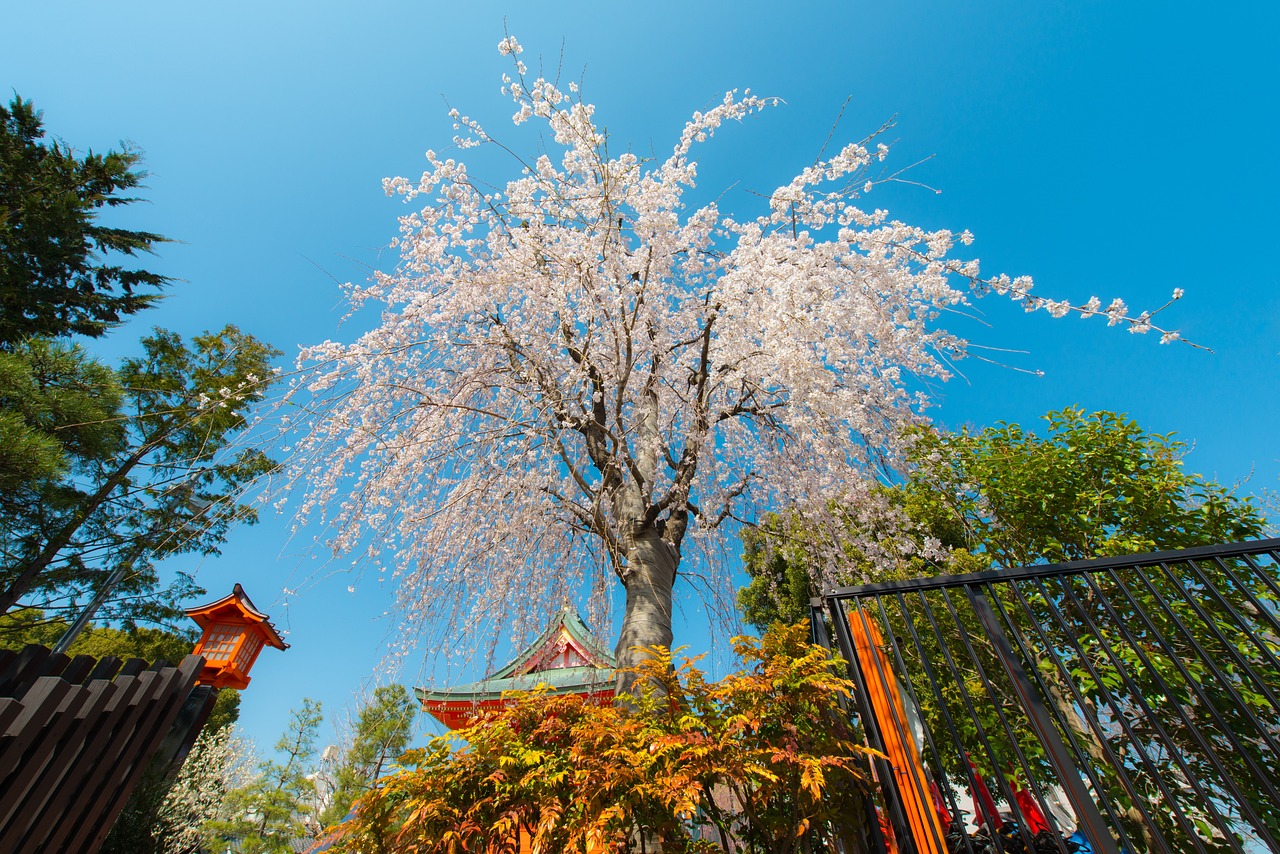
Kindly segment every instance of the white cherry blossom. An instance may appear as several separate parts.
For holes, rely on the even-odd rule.
[[[1150,327],[1151,314],[1131,320],[1122,301],[1077,306],[1032,295],[1029,277],[982,277],[977,260],[952,254],[973,235],[914,227],[856,203],[880,176],[889,148],[873,138],[847,145],[775,190],[755,215],[730,215],[713,202],[694,204],[695,145],[777,102],[746,92],[729,92],[708,111],[695,113],[665,158],[646,160],[607,142],[592,105],[546,78],[529,79],[514,61],[521,48],[509,35],[499,46],[515,66],[502,85],[517,107],[512,121],[545,124],[545,147],[503,185],[473,179],[467,165],[430,150],[420,179],[388,178],[383,188],[412,206],[400,221],[398,267],[347,289],[351,305],[380,305],[382,321],[351,343],[326,342],[304,349],[290,402],[309,414],[309,431],[294,448],[295,478],[308,490],[299,516],[324,525],[332,552],[363,561],[396,586],[407,621],[529,630],[565,601],[587,595],[602,603],[614,579],[627,590],[617,654],[626,665],[638,645],[671,644],[672,591],[678,570],[716,594],[732,592],[725,573],[731,531],[771,508],[795,505],[818,517],[832,497],[870,504],[876,475],[896,463],[905,427],[922,421],[929,383],[947,379],[949,362],[965,355],[967,342],[938,324],[939,312],[991,292],[1054,315],[1104,313],[1110,322]],[[454,110],[460,145],[494,143],[479,123]]]

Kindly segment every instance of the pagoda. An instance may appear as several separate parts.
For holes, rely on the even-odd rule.
[[[528,691],[545,684],[553,694],[571,694],[602,703],[612,702],[615,694],[615,659],[593,636],[579,615],[566,605],[541,635],[509,663],[483,680],[454,686],[442,690],[414,689],[424,709],[451,730],[463,726],[480,713],[500,709],[503,705],[502,694],[508,691]]]

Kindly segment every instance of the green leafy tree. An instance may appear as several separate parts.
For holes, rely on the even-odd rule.
[[[1148,433],[1124,415],[1068,408],[1045,415],[1049,430],[1042,437],[1013,424],[951,434],[926,429],[917,432],[902,482],[880,490],[885,509],[846,508],[843,557],[848,567],[844,582],[972,571],[1231,542],[1262,536],[1267,522],[1251,501],[1183,467],[1185,444],[1168,435]],[[748,622],[759,628],[807,615],[810,598],[820,592],[810,580],[819,560],[814,531],[796,514],[777,514],[744,535],[744,564],[753,581],[738,596]],[[880,547],[872,555],[856,545],[869,541]]]
[[[32,336],[56,337],[71,334],[99,337],[123,319],[152,305],[170,278],[122,263],[129,257],[149,252],[166,238],[154,233],[113,227],[97,221],[103,209],[126,205],[137,200],[128,193],[138,187],[146,174],[136,169],[141,154],[126,146],[123,150],[80,156],[63,142],[46,140],[41,114],[31,102],[15,96],[7,108],[0,106],[0,349],[10,349]]]
[[[374,786],[378,780],[391,770],[393,764],[408,746],[418,705],[403,685],[394,684],[376,688],[372,699],[360,709],[351,746],[347,749],[336,769],[331,803],[319,818],[322,824],[331,825],[344,819],[354,803]]]
[[[1182,467],[1183,444],[1166,435],[1149,434],[1120,414],[1069,409],[1047,415],[1048,431],[1041,437],[1008,423],[978,432],[919,432],[902,483],[882,490],[883,506],[870,513],[848,508],[844,538],[845,582],[901,578],[1188,547],[1261,537],[1266,522],[1251,502]],[[1191,728],[1211,735],[1237,790],[1256,807],[1273,833],[1280,829],[1280,815],[1248,766],[1269,767],[1256,743],[1232,743],[1219,722],[1228,721],[1227,730],[1249,731],[1252,717],[1280,733],[1280,713],[1264,696],[1280,692],[1280,682],[1261,686],[1234,669],[1212,692],[1201,687],[1218,681],[1194,649],[1196,643],[1224,660],[1246,654],[1255,673],[1269,674],[1268,652],[1254,649],[1231,609],[1249,609],[1248,597],[1278,605],[1265,582],[1245,592],[1216,567],[1203,567],[1209,582],[1240,600],[1233,606],[1210,597],[1192,606],[1182,578],[1120,575],[1127,593],[1112,578],[1099,581],[1115,612],[1102,621],[1094,595],[1082,582],[1027,595],[1027,610],[1015,601],[1005,602],[1014,639],[1032,654],[1052,707],[1095,765],[1113,802],[1126,805],[1130,836],[1152,845],[1155,830],[1174,840],[1184,835],[1167,810],[1158,811],[1156,828],[1144,824],[1132,801],[1165,798],[1161,787],[1188,790],[1192,775],[1225,806],[1232,783],[1206,758]],[[806,610],[814,587],[804,583],[826,553],[798,513],[775,516],[746,539],[745,562],[753,581],[739,596],[748,620],[759,625]],[[891,634],[912,638],[912,622],[922,638],[907,663],[914,683],[928,684],[920,661],[942,666],[942,646],[959,651],[963,629],[988,674],[1001,671],[985,633],[963,609],[959,623],[934,634],[913,598],[900,611],[891,609]],[[921,710],[930,731],[944,732],[944,714],[959,723],[966,744],[977,744],[975,722],[989,735],[1004,731],[976,670],[943,682],[941,704],[925,691]],[[1138,740],[1160,755],[1178,755],[1186,763],[1142,763],[1125,751],[1121,717]],[[1187,807],[1203,844],[1211,849],[1228,844],[1223,833],[1209,827],[1202,804]],[[1017,725],[1013,727],[1033,771],[1049,772],[1038,742]],[[1013,744],[991,737],[994,758],[974,750],[979,767],[1014,762]],[[1115,754],[1124,756],[1134,792],[1123,789],[1105,752],[1109,740]],[[959,757],[942,757],[953,780],[965,779]],[[1222,806],[1231,833],[1246,832],[1239,815]],[[1141,698],[1153,699],[1163,710],[1158,720],[1143,713]],[[936,613],[947,613],[937,594],[927,594]],[[966,711],[965,696],[978,713],[976,722]],[[1061,618],[1067,628],[1043,634]],[[1245,567],[1237,569],[1244,578],[1257,578]],[[1068,687],[1059,666],[1072,675]]]
[[[115,439],[108,452],[74,456],[67,475],[35,484],[3,522],[3,564],[0,568],[0,613],[20,602],[49,612],[70,613],[115,573],[120,575],[103,619],[162,622],[177,617],[180,601],[202,592],[184,575],[161,593],[155,563],[165,556],[187,552],[216,554],[231,525],[257,521],[255,508],[240,500],[242,489],[274,466],[262,451],[234,444],[243,433],[248,410],[261,399],[273,374],[270,362],[279,353],[233,326],[186,341],[162,329],[142,340],[143,356],[126,360],[117,372],[122,398]]]
[[[278,756],[260,763],[257,776],[246,785],[228,793],[222,804],[218,818],[205,825],[205,845],[217,851],[227,842],[234,841],[245,854],[262,854],[292,851],[292,840],[310,838],[319,827],[315,816],[316,790],[312,767],[316,754],[317,733],[322,720],[321,703],[305,697],[300,709],[294,709],[289,729],[274,746]]]
[[[56,481],[70,469],[72,460],[105,459],[119,442],[118,410],[123,396],[115,374],[76,346],[44,339],[28,339],[8,351],[0,350],[0,519],[12,518],[40,484]]]

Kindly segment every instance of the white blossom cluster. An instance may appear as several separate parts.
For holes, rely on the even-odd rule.
[[[234,726],[225,726],[214,732],[201,732],[183,764],[173,785],[167,793],[157,813],[157,823],[153,835],[164,854],[183,854],[200,849],[203,840],[204,825],[218,816],[225,794],[250,782],[254,774],[255,755],[252,743],[243,737]]]
[[[973,235],[916,228],[859,205],[890,150],[873,138],[847,145],[774,191],[760,215],[738,221],[711,203],[689,205],[698,172],[692,149],[722,129],[776,103],[748,92],[729,92],[712,109],[694,114],[668,157],[655,161],[609,152],[593,106],[541,76],[529,82],[513,36],[499,46],[516,65],[502,87],[515,104],[514,123],[543,122],[550,150],[523,161],[520,175],[498,188],[472,178],[466,164],[430,150],[420,179],[388,178],[384,189],[413,206],[400,220],[400,266],[348,291],[353,305],[380,304],[382,322],[350,344],[329,341],[304,350],[292,399],[312,413],[310,432],[295,448],[296,477],[307,489],[300,516],[327,524],[334,554],[356,556],[396,583],[409,622],[443,619],[530,627],[585,588],[605,599],[611,573],[625,574],[631,532],[653,524],[712,588],[719,584],[728,528],[782,505],[822,508],[833,495],[870,502],[876,473],[897,457],[904,428],[922,420],[924,381],[947,379],[949,360],[965,355],[966,342],[937,324],[939,312],[991,291],[1055,316],[1100,314],[1142,332],[1152,315],[1130,318],[1123,303],[1074,305],[1033,296],[1030,278],[982,277],[977,261],[952,254]],[[467,145],[492,141],[477,122],[453,112]]]

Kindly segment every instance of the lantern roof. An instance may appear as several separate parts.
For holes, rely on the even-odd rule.
[[[263,631],[265,643],[280,650],[288,649],[289,644],[284,641],[266,614],[259,611],[248,597],[240,583],[236,583],[231,594],[211,603],[186,610],[185,613],[204,630],[216,622],[233,622],[259,626]]]
[[[423,708],[450,727],[458,725],[470,712],[499,705],[503,692],[516,690],[527,691],[545,685],[555,694],[572,694],[605,699],[613,697],[616,660],[594,637],[580,616],[567,605],[554,618],[545,631],[510,662],[484,679],[439,690],[420,688],[415,690]]]

